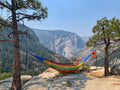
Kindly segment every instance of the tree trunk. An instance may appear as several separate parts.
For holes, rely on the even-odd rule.
[[[15,7],[14,0],[10,0],[12,1],[12,28],[13,32],[14,44],[14,62],[13,60],[14,64],[13,62],[14,66],[13,70],[14,69],[12,84],[12,86],[11,90],[21,90],[21,78],[20,77],[21,73],[20,60],[19,44],[19,36],[17,28],[17,24],[16,17]]]
[[[106,46],[105,51],[105,55],[104,68],[105,68],[104,75],[107,76],[109,75],[109,71],[108,60],[108,46]]]
[[[19,47],[18,49],[19,45],[19,42],[15,40],[14,45],[14,71],[12,83],[12,90],[21,90],[21,84],[20,73],[21,75],[20,66],[20,58]],[[13,37],[17,39],[17,34],[16,36]]]

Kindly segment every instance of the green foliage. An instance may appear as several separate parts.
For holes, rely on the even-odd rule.
[[[0,80],[6,79],[7,78],[12,77],[12,73],[8,73],[4,72],[6,73],[0,73]]]
[[[76,62],[78,59],[76,57],[72,57],[71,60],[72,62]]]
[[[82,71],[90,71],[90,67],[92,67],[88,64],[83,64],[81,68],[82,68]]]
[[[91,46],[102,45],[106,43],[109,43],[109,39],[114,42],[115,41],[119,41],[119,38],[116,37],[120,37],[120,33],[119,35],[120,29],[119,31],[120,24],[120,20],[118,19],[113,18],[110,20],[109,20],[105,17],[103,18],[102,19],[97,21],[97,24],[93,27],[92,31],[94,34],[95,35],[91,38],[89,40],[86,44],[88,45],[86,46]]]
[[[2,71],[2,67],[0,67],[0,74]]]

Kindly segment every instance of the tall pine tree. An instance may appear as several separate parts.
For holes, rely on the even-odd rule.
[[[97,24],[93,27],[92,31],[94,34],[89,40],[86,44],[88,45],[86,46],[96,46],[103,45],[104,49],[105,56],[103,57],[105,58],[104,63],[104,69],[105,67],[104,75],[107,76],[109,75],[109,69],[108,60],[109,54],[113,52],[110,52],[110,48],[114,48],[117,46],[113,45],[117,43],[116,42],[120,41],[120,20],[118,19],[113,18],[110,20],[109,20],[105,17],[103,18],[102,19],[97,21]]]
[[[18,31],[17,23],[20,22],[21,22],[25,19],[30,20],[39,20],[47,18],[48,13],[47,12],[47,7],[43,7],[39,1],[40,0],[1,0],[0,3],[0,9],[5,11],[6,9],[6,15],[8,12],[7,18],[1,17],[0,18],[0,27],[8,27],[12,29],[12,33],[11,31],[8,35],[9,39],[4,39],[0,40],[1,41],[3,42],[8,41],[13,42],[14,46],[14,73],[13,75],[12,88],[10,89],[15,90],[21,90],[21,81],[20,77],[21,71],[20,59],[19,44],[19,35],[24,34],[28,36],[29,36],[27,32],[23,31]],[[13,35],[13,38],[10,36]]]

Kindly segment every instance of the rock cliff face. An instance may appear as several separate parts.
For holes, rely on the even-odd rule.
[[[76,58],[80,59],[90,54],[91,53],[93,52],[91,51],[95,51],[97,56],[97,59],[95,59],[91,57],[90,57],[86,63],[90,64],[91,65],[100,66],[104,66],[104,54],[105,56],[103,49],[104,49],[104,45],[96,47],[90,47],[84,46],[79,52],[74,55]],[[120,63],[120,48],[119,46],[119,51],[118,51],[113,54],[109,56],[109,66],[114,66],[112,65]],[[111,52],[115,49],[110,49],[109,52],[111,51]]]
[[[103,77],[104,73],[104,69],[103,67],[99,67],[99,69],[91,72],[89,73],[87,73],[83,72],[85,73],[69,74],[62,74],[50,68],[48,69],[43,73],[39,75],[34,77],[25,84],[22,88],[22,90],[119,90],[120,88],[120,83],[119,85],[120,80],[120,76],[110,76],[107,78],[105,78]],[[96,67],[91,67],[91,71],[92,70],[96,69]]]
[[[77,35],[74,33],[64,31],[60,30],[56,30],[52,31],[46,30],[33,29],[38,37],[41,44],[42,44],[49,49],[55,52],[68,58],[71,58],[73,54],[74,54],[80,50],[85,44],[83,40]]]

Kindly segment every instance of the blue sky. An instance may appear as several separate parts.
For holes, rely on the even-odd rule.
[[[48,18],[44,20],[40,21],[25,21],[25,24],[30,27],[33,28],[43,29],[50,30],[63,30],[72,32],[76,33],[81,36],[91,36],[92,34],[92,29],[95,24],[96,26],[96,21],[101,19],[102,18],[106,16],[109,20],[110,19],[113,17],[119,18],[120,20],[120,0],[40,0],[43,6],[47,6],[48,8]]]

